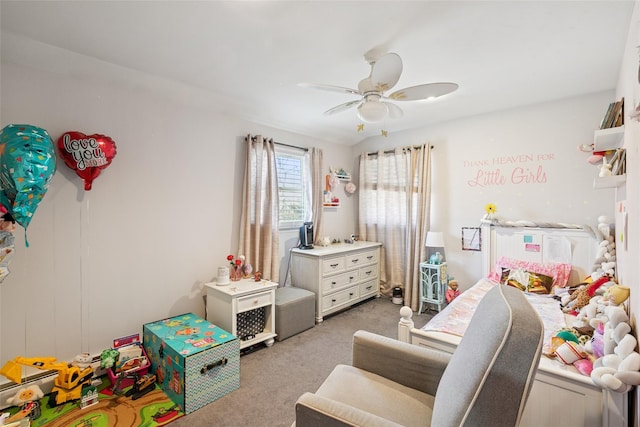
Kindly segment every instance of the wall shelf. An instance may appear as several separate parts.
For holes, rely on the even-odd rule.
[[[597,130],[594,133],[594,151],[605,151],[614,149],[619,148],[623,145],[624,135],[624,125],[619,127]]]
[[[616,175],[605,177],[596,177],[594,180],[593,186],[595,189],[608,188],[614,188],[619,186],[626,182],[626,173],[621,175]]]
[[[597,176],[594,179],[593,186],[595,189],[612,188],[618,188],[626,182],[626,156],[625,150],[620,148],[624,145],[624,135],[625,127],[623,125],[618,127],[596,130],[594,133],[594,145],[593,143],[594,152],[602,152],[607,151],[615,153],[607,156],[606,162],[612,164],[614,172],[619,171],[618,174],[603,177]],[[612,163],[613,158],[617,160]]]

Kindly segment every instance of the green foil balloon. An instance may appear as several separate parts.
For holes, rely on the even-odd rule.
[[[18,224],[26,230],[40,202],[43,198],[50,182],[56,170],[56,159],[54,146],[50,137],[46,130],[31,125],[11,124],[4,127],[0,133],[0,202],[8,211]]]

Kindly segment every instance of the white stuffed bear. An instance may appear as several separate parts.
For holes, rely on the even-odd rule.
[[[638,342],[631,333],[631,328],[628,323],[629,319],[624,309],[620,306],[609,305],[604,310],[607,320],[604,331],[604,356],[596,360],[591,376],[593,382],[600,387],[619,393],[624,393],[630,390],[632,386],[640,385],[640,354],[634,350]]]

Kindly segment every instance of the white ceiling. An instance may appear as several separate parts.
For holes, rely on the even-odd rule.
[[[628,1],[295,1],[1,1],[0,6],[2,37],[2,59],[66,73],[119,80],[134,87],[145,87],[189,104],[216,108],[258,123],[343,144],[353,144],[381,132],[382,127],[390,133],[457,118],[615,88],[634,4]],[[460,84],[458,91],[434,101],[397,102],[405,111],[404,117],[369,125],[359,133],[355,108],[329,117],[322,112],[357,96],[298,87],[301,82],[319,83],[356,88],[359,81],[368,75],[370,68],[363,55],[371,51],[399,53],[405,68],[395,89],[431,82],[450,81]]]

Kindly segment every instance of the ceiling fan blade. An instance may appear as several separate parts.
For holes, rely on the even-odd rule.
[[[390,89],[396,85],[400,77],[403,68],[400,56],[394,53],[389,53],[376,60],[372,65],[371,75],[370,79],[372,83],[380,92],[384,92]]]
[[[406,101],[427,99],[434,98],[448,94],[458,89],[458,84],[447,82],[440,82],[438,83],[432,83],[419,85],[406,88],[396,91],[389,95],[388,98],[399,101]]]
[[[388,114],[391,119],[401,118],[403,115],[403,110],[398,106],[392,103],[388,102],[382,102],[387,105],[388,109]]]
[[[330,85],[310,83],[298,83],[298,86],[306,88],[310,88],[323,90],[335,92],[349,93],[358,95],[362,95],[358,90],[345,87]]]
[[[360,99],[358,100],[352,101],[345,103],[339,105],[328,110],[324,112],[324,115],[332,115],[346,110],[363,101]]]

